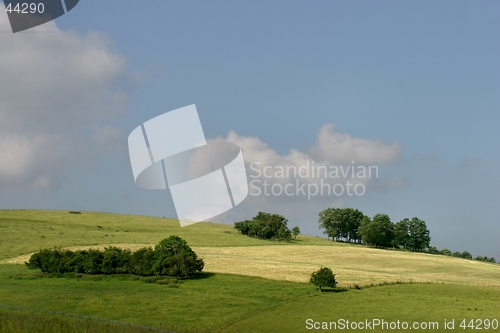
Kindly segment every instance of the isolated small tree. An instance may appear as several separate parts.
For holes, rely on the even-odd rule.
[[[320,292],[322,292],[322,287],[328,287],[335,288],[337,284],[336,279],[335,281],[335,276],[330,268],[325,267],[321,267],[318,271],[316,271],[311,274],[310,283],[314,284],[314,285],[318,286]]]
[[[293,228],[292,229],[292,234],[294,237],[295,240],[297,236],[299,233],[300,235],[300,230],[298,226],[297,226]]]

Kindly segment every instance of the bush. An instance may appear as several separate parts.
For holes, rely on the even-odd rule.
[[[477,257],[473,259],[476,260],[487,262],[496,263],[496,262],[495,258],[489,258],[486,256],[482,257],[484,256],[477,256]]]
[[[335,288],[337,284],[336,279],[335,281],[335,276],[330,268],[325,267],[321,267],[318,271],[316,271],[311,274],[310,283],[312,283],[319,287],[319,291],[321,292],[322,291],[322,287],[328,287]]]
[[[130,262],[131,252],[128,250],[123,250],[119,248],[115,247],[109,247],[104,249],[103,255],[103,259],[101,265],[101,269],[103,274],[122,274],[130,272]]]
[[[44,272],[56,276],[62,276],[66,273],[95,275],[100,274],[134,274],[144,276],[166,276],[187,277],[202,270],[204,266],[203,260],[198,258],[196,253],[188,246],[186,241],[177,236],[172,236],[161,241],[155,248],[143,248],[133,252],[115,247],[108,247],[102,251],[94,249],[73,252],[68,250],[54,249],[45,249],[33,254],[25,265],[32,269],[40,269]]]
[[[440,252],[439,250],[439,254],[449,256],[453,255],[452,254],[450,250],[446,248],[443,248]]]
[[[148,247],[149,248],[142,248],[130,254],[130,269],[133,274],[144,276],[150,276],[154,275],[153,272],[153,266],[156,260],[156,254],[152,248]]]
[[[154,252],[156,253],[157,257],[156,261],[153,266],[153,271],[155,275],[165,275],[181,277],[185,277],[197,272],[202,271],[204,264],[203,260],[197,258],[196,253],[188,246],[186,241],[177,236],[170,236],[170,237],[161,241],[155,248]]]
[[[235,222],[235,228],[242,234],[257,238],[264,239],[287,240],[291,240],[292,236],[292,232],[288,229],[287,224],[288,220],[284,217],[278,214],[272,214],[263,212],[259,212],[252,220],[248,220],[237,222]]]

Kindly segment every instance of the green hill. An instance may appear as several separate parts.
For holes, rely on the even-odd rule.
[[[10,328],[0,323],[1,332],[30,331],[29,320],[21,320],[22,316],[32,317],[32,310],[60,312],[184,332],[307,332],[306,321],[335,321],[343,318],[359,321],[375,317],[389,320],[420,321],[424,320],[441,322],[441,327],[437,331],[443,331],[442,322],[446,319],[500,319],[500,265],[421,253],[368,248],[364,246],[332,242],[322,238],[298,235],[297,241],[285,243],[260,240],[240,235],[231,226],[209,223],[201,223],[182,228],[172,219],[101,213],[70,214],[66,211],[0,210],[0,317],[13,323]],[[154,244],[170,235],[177,235],[185,239],[206,262],[205,274],[172,286],[130,280],[126,277],[45,278],[21,264],[31,253],[43,248],[58,246],[76,248],[114,245],[131,248]],[[307,282],[308,276],[322,265],[332,268],[340,285],[349,291],[333,293],[320,293]],[[69,322],[68,327],[81,327],[77,319],[59,314],[49,314],[59,322]],[[54,321],[40,319],[34,326],[49,322],[46,332],[58,331],[49,327]],[[96,323],[88,332],[106,332]],[[14,306],[29,311],[13,310],[8,306]],[[39,313],[36,318],[49,318]],[[426,282],[406,284],[400,282]]]

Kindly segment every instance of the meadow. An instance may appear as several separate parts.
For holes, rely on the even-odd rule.
[[[147,327],[178,332],[306,332],[306,319],[320,322],[344,319],[358,321],[374,318],[407,321],[436,321],[442,324],[436,332],[444,331],[444,321],[469,319],[500,319],[500,265],[421,253],[367,248],[363,246],[332,242],[322,238],[299,235],[296,241],[286,243],[265,241],[238,235],[231,226],[207,223],[202,223],[182,228],[172,219],[98,213],[70,214],[66,211],[0,211],[0,332],[7,332],[96,332],[147,332]],[[78,278],[50,278],[27,268],[22,264],[29,254],[43,248],[58,246],[71,248],[102,247],[112,244],[123,247],[135,248],[154,244],[172,234],[182,236],[207,263],[203,274],[176,284],[146,283],[130,276],[85,276]],[[307,283],[308,275],[322,265],[332,268],[344,291],[319,293],[315,287]]]

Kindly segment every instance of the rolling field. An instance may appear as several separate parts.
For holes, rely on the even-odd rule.
[[[289,243],[263,241],[239,235],[231,226],[205,223],[180,228],[177,221],[169,219],[99,213],[70,214],[66,211],[0,211],[0,318],[15,324],[24,315],[31,318],[31,312],[12,312],[8,306],[74,314],[181,332],[306,332],[306,320],[331,321],[343,318],[358,321],[373,318],[407,321],[435,321],[471,319],[500,319],[500,265],[427,254],[367,248],[363,246],[332,242],[318,237],[302,236]],[[176,285],[164,285],[135,281],[122,277],[46,278],[21,264],[36,250],[57,246],[73,248],[102,247],[112,244],[133,249],[154,244],[170,235],[180,235],[206,262],[203,275]],[[313,270],[317,270],[322,265],[332,268],[340,285],[352,290],[320,293],[306,281]],[[78,318],[64,317],[56,319],[70,327],[78,327]],[[354,289],[355,284],[362,286],[377,285],[371,288]],[[426,283],[389,284],[397,281]],[[42,333],[68,330],[48,329]],[[10,332],[7,328],[0,323],[1,331]],[[109,332],[97,328],[91,332]]]

